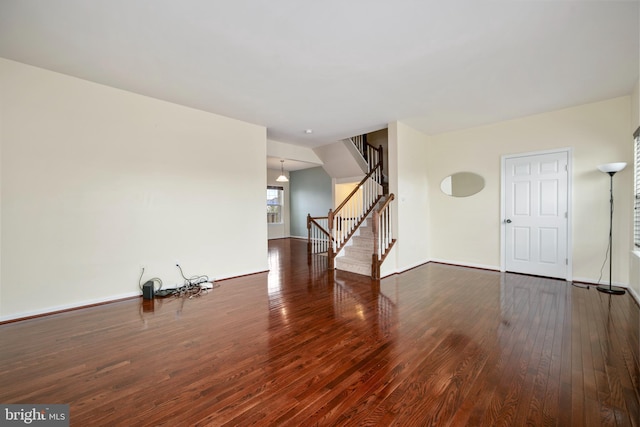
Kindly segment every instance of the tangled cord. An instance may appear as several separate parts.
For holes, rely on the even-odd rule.
[[[209,290],[218,286],[214,285],[207,275],[198,275],[187,278],[179,264],[176,264],[184,281],[184,284],[174,289],[171,288],[162,290],[163,283],[161,279],[156,277],[149,280],[148,281],[154,282],[154,288],[156,283],[160,286],[156,289],[154,289],[155,296],[163,298],[172,296],[181,298],[186,297],[190,298],[197,297],[206,294]],[[143,287],[142,280],[145,270],[143,266],[139,281],[139,285],[141,292]],[[206,283],[210,284],[210,288],[204,287],[202,286]]]
[[[195,298],[208,293],[209,289],[203,288],[202,284],[209,283],[213,286],[213,284],[207,275],[198,275],[187,278],[184,273],[180,265],[176,263],[176,266],[179,270],[181,275],[184,280],[184,285],[177,288],[167,296]]]
[[[187,278],[184,274],[182,269],[180,265],[176,263],[176,265],[179,270],[182,277],[185,281],[184,285],[189,286],[195,284],[200,284],[204,283],[209,282],[209,277],[206,275],[200,275],[192,276],[191,278]]]
[[[208,292],[208,289],[203,289],[200,284],[187,284],[175,289],[171,295],[177,297],[187,297],[189,298],[198,297]]]

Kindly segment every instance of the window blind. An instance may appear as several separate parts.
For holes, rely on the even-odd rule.
[[[633,133],[634,139],[634,192],[635,196],[634,205],[634,245],[636,248],[640,248],[640,127]]]

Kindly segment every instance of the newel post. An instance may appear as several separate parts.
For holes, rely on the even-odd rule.
[[[312,251],[311,236],[311,216],[309,213],[307,216],[307,226],[308,236],[307,249],[308,255],[310,255]]]
[[[384,183],[384,150],[382,145],[380,145],[378,149],[379,153],[380,175],[380,183],[378,183],[382,186],[383,192],[384,195],[390,194],[389,193],[388,183]]]
[[[380,279],[380,265],[378,256],[379,248],[379,225],[380,219],[378,210],[374,210],[372,215],[373,223],[372,225],[373,229],[373,245],[372,264],[371,277],[375,280]]]
[[[335,269],[334,262],[334,242],[333,238],[334,234],[334,214],[331,208],[328,213],[328,225],[327,223],[329,234],[329,239],[327,251],[328,265],[328,269],[331,270]]]

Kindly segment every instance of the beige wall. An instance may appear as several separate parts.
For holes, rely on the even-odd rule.
[[[389,182],[390,192],[396,195],[396,201],[392,206],[394,228],[398,242],[381,268],[382,276],[412,268],[429,261],[429,250],[428,243],[430,238],[429,221],[429,196],[428,191],[429,183],[427,163],[429,140],[428,136],[400,122],[389,123],[388,131],[389,145]]]
[[[630,265],[629,278],[629,282],[630,292],[632,292],[636,298],[636,300],[640,302],[640,250],[636,249],[631,241],[629,261]],[[632,135],[640,126],[640,79],[634,88],[631,97],[631,126],[629,131]],[[632,192],[630,197],[634,197],[634,193],[635,189],[632,188]],[[630,226],[633,230],[633,221]]]
[[[174,262],[179,260],[187,275],[206,274],[216,279],[267,270],[267,228],[264,211],[265,188],[266,128],[115,89],[10,61],[0,59],[0,126],[2,199],[1,210],[1,237],[0,320],[139,294],[138,279],[142,265],[146,266],[146,279],[158,275],[168,286],[182,282]]]
[[[614,99],[475,128],[431,137],[427,164],[429,193],[431,198],[429,232],[430,251],[432,259],[492,268],[500,268],[500,241],[501,229],[500,206],[500,179],[501,157],[505,155],[563,148],[573,148],[573,189],[572,196],[573,274],[574,280],[597,281],[607,248],[609,221],[609,177],[596,169],[597,165],[615,161],[624,161],[631,165],[615,176],[614,259],[614,282],[628,284],[628,253],[631,242],[632,188],[632,144],[630,132],[631,96]],[[454,198],[444,195],[439,188],[440,181],[446,176],[458,171],[468,171],[480,174],[485,178],[486,186],[479,194],[466,198]],[[607,270],[602,279],[607,280]]]
[[[335,182],[333,190],[334,196],[334,209],[340,205],[351,193],[354,189],[358,185],[360,180],[352,182],[342,183]]]

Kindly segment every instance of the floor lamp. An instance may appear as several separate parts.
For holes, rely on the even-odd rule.
[[[626,162],[619,162],[615,163],[609,163],[598,166],[598,169],[602,172],[609,174],[610,178],[610,219],[609,242],[609,287],[603,285],[597,286],[597,290],[604,293],[620,295],[625,293],[625,289],[617,286],[612,286],[612,236],[613,214],[614,207],[613,190],[613,176],[618,172],[624,169],[626,166]]]

